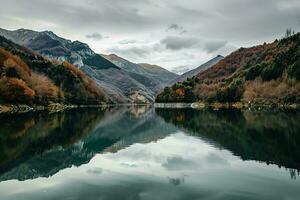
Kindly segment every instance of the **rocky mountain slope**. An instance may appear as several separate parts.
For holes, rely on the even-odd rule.
[[[273,43],[260,45],[249,48],[241,48],[228,56],[210,68],[202,72],[195,77],[184,82],[175,84],[171,87],[165,88],[163,92],[156,97],[156,102],[189,102],[202,101],[210,103],[215,102],[222,102],[227,103],[240,101],[244,103],[268,105],[281,105],[300,104],[300,32],[289,37],[274,41]]]
[[[93,80],[79,69],[67,62],[59,63],[52,62],[33,52],[8,40],[0,35],[0,103],[5,104],[9,103],[20,104],[35,104],[46,105],[52,103],[90,104],[108,103],[109,99],[105,94],[100,86]]]
[[[192,77],[197,75],[201,72],[211,67],[223,59],[224,57],[220,55],[219,55],[214,58],[203,64],[196,68],[185,73],[181,75],[175,79],[173,79],[170,83],[170,85],[172,85],[178,82],[182,82],[188,79],[188,78],[192,78]]]
[[[30,30],[22,29],[11,31],[0,29],[0,35],[1,35],[12,41],[28,48],[50,59],[54,59],[60,61],[67,61],[81,69],[84,72],[90,76],[100,85],[104,88],[104,90],[114,101],[122,103],[141,103],[152,102],[158,90],[162,88],[162,87],[158,81],[151,77],[145,76],[144,71],[135,71],[125,70],[117,66],[100,55],[91,50],[88,45],[81,42],[68,40],[60,37],[49,31],[38,32]]]

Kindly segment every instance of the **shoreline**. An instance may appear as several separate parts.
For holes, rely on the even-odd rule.
[[[43,112],[43,111],[51,113],[60,112],[73,109],[84,108],[105,108],[111,106],[111,104],[88,105],[79,105],[67,104],[51,103],[53,104],[43,105],[36,105],[16,104],[0,104],[0,114],[19,114],[33,112]]]
[[[290,103],[292,104],[270,104],[248,103],[239,102],[231,103],[224,103],[216,102],[212,103],[200,102],[195,102],[193,103],[162,103],[140,104],[110,104],[88,105],[82,105],[66,104],[54,103],[47,105],[37,105],[15,104],[0,104],[0,114],[19,114],[33,112],[43,112],[43,111],[51,113],[60,112],[73,109],[86,108],[105,108],[113,106],[132,106],[151,105],[155,108],[178,108],[176,109],[190,108],[200,110],[211,109],[215,110],[226,109],[249,110],[258,110],[256,111],[265,110],[300,110],[300,104]]]
[[[196,102],[192,103],[155,103],[154,106],[156,108],[191,108],[199,110],[208,109],[218,110],[223,109],[228,109],[249,110],[298,110],[300,109],[300,105],[295,103],[285,104],[278,104],[272,103],[274,104],[266,103],[268,104],[258,103],[250,103],[252,102],[246,103],[241,102],[229,103],[224,103],[216,102],[212,103],[202,102]]]

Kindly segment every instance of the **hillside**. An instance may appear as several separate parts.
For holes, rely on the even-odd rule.
[[[89,77],[76,67],[67,62],[60,63],[58,62],[52,62],[35,53],[0,36],[0,103],[8,103],[37,104],[46,105],[50,103],[92,104],[108,103],[109,100],[101,88]]]
[[[181,75],[175,79],[173,79],[170,83],[170,85],[174,84],[178,82],[182,82],[187,80],[188,78],[192,78],[192,77],[197,75],[201,72],[207,69],[216,64],[225,57],[219,55],[214,58],[203,64],[196,68],[185,73]]]
[[[157,65],[153,65],[145,63],[139,63],[138,65],[140,66],[146,71],[154,78],[155,78],[163,84],[167,84],[172,80],[173,80],[179,76],[180,75],[178,75],[163,68]]]
[[[275,41],[269,44],[264,44],[249,48],[241,48],[226,57],[215,65],[192,78],[186,81],[174,84],[172,87],[166,87],[162,93],[157,96],[156,102],[194,102],[198,101],[213,102],[235,102],[240,101],[245,102],[265,104],[279,104],[300,103],[300,32],[290,37]]]

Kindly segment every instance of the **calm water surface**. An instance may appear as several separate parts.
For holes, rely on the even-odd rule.
[[[210,199],[226,199],[230,200],[239,199],[275,199],[300,200],[300,114],[295,112],[205,111],[198,111],[190,109],[156,109],[149,107],[122,107],[103,110],[84,110],[50,114],[28,114],[13,116],[0,116],[0,200],[54,200],[58,199],[77,200],[153,200],[182,199],[187,200]]]

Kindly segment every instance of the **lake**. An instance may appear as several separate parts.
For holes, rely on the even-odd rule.
[[[237,200],[246,199],[296,199],[300,199],[300,113],[295,111],[280,112],[224,110],[216,111],[200,111],[189,108],[179,109],[154,108],[150,106],[140,106],[136,107],[119,107],[103,109],[92,109],[72,110],[60,113],[37,113],[0,116],[0,200],[53,200],[57,199],[76,200],[126,200],[164,200],[171,199],[178,200],[219,199]]]

